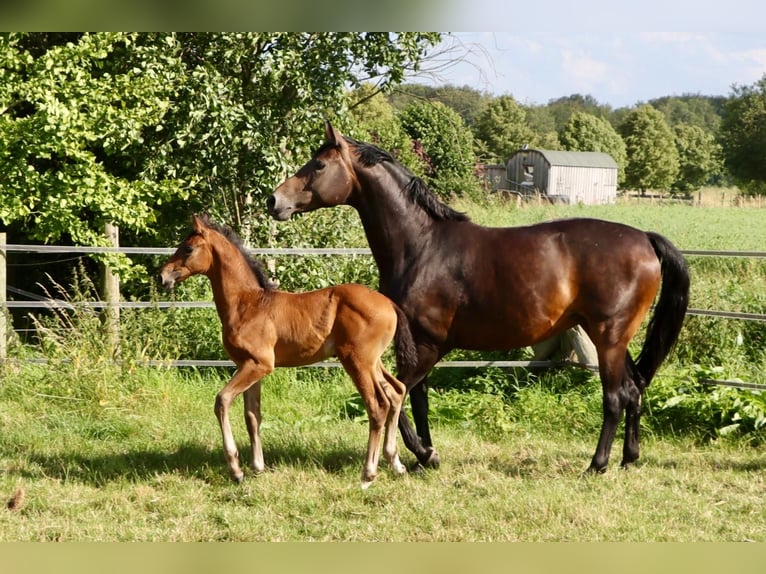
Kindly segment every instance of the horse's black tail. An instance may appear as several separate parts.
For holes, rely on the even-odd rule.
[[[643,347],[636,361],[637,370],[644,379],[644,386],[648,386],[661,364],[673,348],[678,338],[688,306],[690,281],[689,271],[685,259],[678,249],[662,235],[652,232],[646,233],[661,264],[662,284],[659,298],[647,327],[647,332]]]
[[[417,360],[417,349],[410,329],[409,322],[406,316],[399,306],[393,303],[397,316],[397,323],[395,335],[395,351],[397,367],[397,372],[401,372],[409,367],[415,367]]]

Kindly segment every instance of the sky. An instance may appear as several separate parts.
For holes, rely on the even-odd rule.
[[[662,96],[693,94],[713,96],[730,96],[734,85],[752,85],[766,74],[766,33],[688,32],[559,33],[547,36],[526,32],[496,31],[492,32],[452,32],[435,51],[449,50],[435,62],[426,66],[428,73],[413,80],[434,85],[468,86],[495,95],[509,94],[523,104],[546,104],[549,100],[574,94],[591,95],[601,104],[608,104],[615,108],[632,106]],[[454,60],[459,56],[462,62],[446,66],[450,59]]]

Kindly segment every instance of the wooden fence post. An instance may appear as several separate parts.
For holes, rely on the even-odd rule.
[[[7,358],[7,347],[6,294],[6,265],[7,259],[4,247],[6,243],[6,234],[0,231],[0,366],[2,366]]]
[[[120,294],[119,277],[113,271],[107,263],[103,263],[103,297],[107,305],[103,312],[105,332],[114,354],[118,353],[119,342],[120,336],[119,332],[120,310],[119,306],[120,298]],[[106,223],[104,229],[105,235],[111,247],[119,247],[119,228],[111,223]]]

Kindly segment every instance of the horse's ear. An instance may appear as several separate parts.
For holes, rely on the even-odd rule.
[[[192,215],[192,227],[196,233],[202,233],[206,226],[204,221],[201,217],[196,214]]]
[[[329,121],[325,121],[325,133],[326,143],[331,144],[336,147],[340,147],[344,141],[342,134],[338,130],[333,127]]]

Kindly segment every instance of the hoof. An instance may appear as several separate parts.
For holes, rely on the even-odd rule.
[[[244,474],[242,471],[237,472],[239,473],[232,472],[230,475],[232,481],[237,484],[241,484],[243,482]]]
[[[418,460],[410,469],[410,472],[415,473],[421,472],[426,469],[435,469],[440,467],[440,458],[438,452],[432,447],[428,447],[426,451],[426,455]]]
[[[401,476],[407,474],[407,469],[401,462],[397,461],[397,464],[393,465],[392,468],[393,473],[397,476]]]
[[[360,484],[362,490],[366,490],[372,485],[374,481],[372,480],[366,481],[368,480],[362,480]]]
[[[586,470],[584,474],[587,475],[603,474],[606,472],[607,468],[606,466],[600,467],[595,467],[591,465]]]

